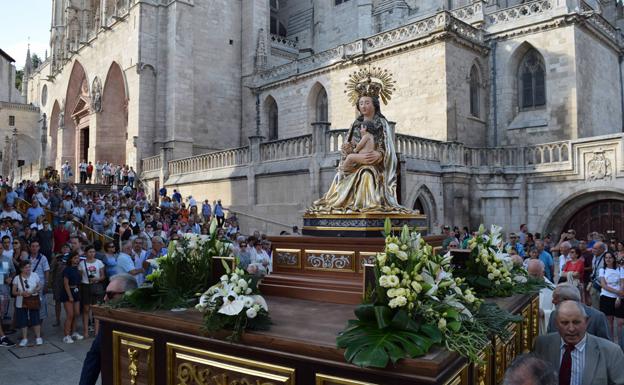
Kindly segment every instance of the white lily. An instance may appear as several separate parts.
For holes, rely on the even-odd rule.
[[[254,301],[254,303],[258,305],[266,311],[268,312],[268,306],[265,300],[262,296],[258,295],[253,295],[252,297]]]
[[[244,308],[244,301],[239,298],[234,292],[230,292],[228,295],[223,297],[224,302],[220,309],[219,309],[218,313],[224,314],[232,316],[233,315],[238,315]]]

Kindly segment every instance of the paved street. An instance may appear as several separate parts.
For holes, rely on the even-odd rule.
[[[40,347],[31,346],[24,348],[15,347],[11,348],[0,348],[0,385],[69,385],[78,384],[83,360],[93,341],[93,337],[70,345],[62,342],[63,334],[62,327],[52,327],[54,310],[53,301],[51,296],[48,300],[48,314],[52,315],[43,323],[43,333],[44,345]],[[17,344],[19,341],[19,331],[8,336]],[[29,342],[34,345],[34,336],[29,334]],[[64,312],[62,316],[63,322]]]

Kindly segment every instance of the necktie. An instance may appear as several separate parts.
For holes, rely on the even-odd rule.
[[[571,353],[575,348],[574,345],[566,344],[564,353],[562,359],[559,374],[559,385],[570,385],[571,381],[572,360]]]

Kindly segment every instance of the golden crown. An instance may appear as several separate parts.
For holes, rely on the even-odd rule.
[[[346,88],[345,92],[348,95],[350,102],[356,105],[360,97],[365,96],[380,98],[383,103],[387,105],[395,88],[395,82],[392,78],[392,74],[387,70],[377,67],[361,68],[349,76],[349,80],[345,84]]]

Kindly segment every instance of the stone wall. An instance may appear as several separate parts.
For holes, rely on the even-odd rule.
[[[9,155],[5,153],[5,138],[8,137],[11,141],[13,137],[13,129],[17,129],[18,151],[18,159],[23,160],[25,164],[38,163],[41,152],[41,146],[40,141],[41,135],[39,119],[40,117],[40,112],[39,108],[24,104],[0,102],[0,149],[3,158]],[[15,126],[9,126],[9,116],[15,116]]]

